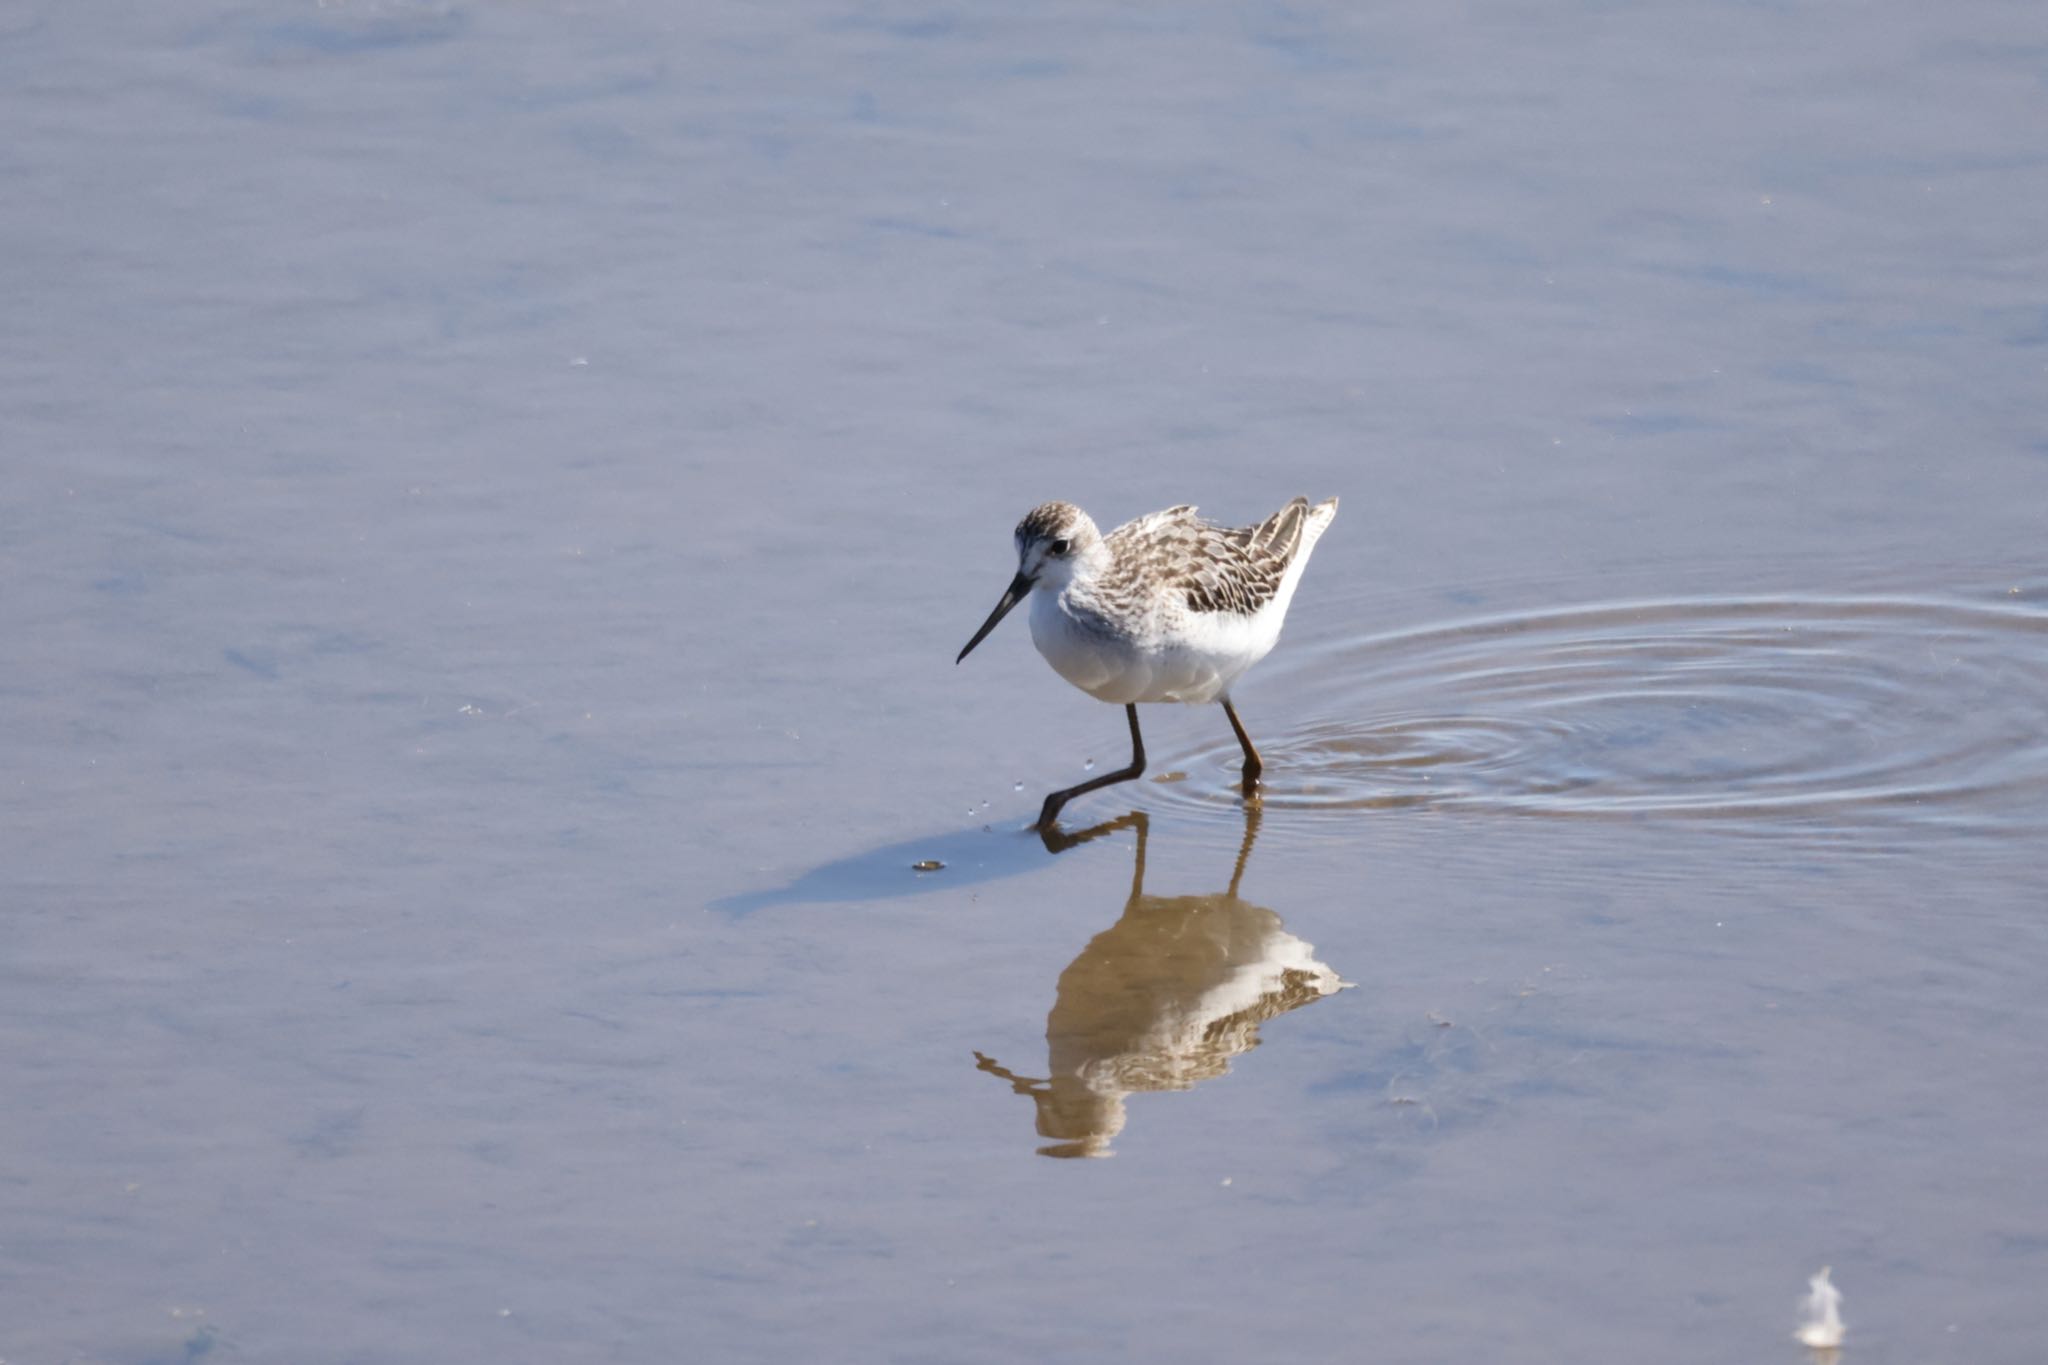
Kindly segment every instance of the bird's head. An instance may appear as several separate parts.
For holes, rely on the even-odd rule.
[[[1066,587],[1080,567],[1095,563],[1102,553],[1102,538],[1092,518],[1073,504],[1055,501],[1037,506],[1018,523],[1014,534],[1019,560],[1018,572],[991,614],[956,658],[956,663],[965,658],[1034,587],[1057,593]]]

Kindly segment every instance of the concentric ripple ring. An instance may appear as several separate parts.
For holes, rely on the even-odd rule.
[[[1903,821],[2010,832],[2048,831],[2048,613],[2016,606],[1899,597],[1765,598],[1633,602],[1489,617],[1345,640],[1273,659],[1267,669],[1309,708],[1296,729],[1266,737],[1267,806],[1337,813],[1413,806],[1563,817],[1668,818],[1850,828]],[[1196,779],[1160,789],[1161,801],[1229,802],[1234,746],[1214,745],[1174,759]]]

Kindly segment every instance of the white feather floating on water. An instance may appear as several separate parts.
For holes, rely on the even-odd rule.
[[[1845,1328],[1840,1313],[1842,1294],[1831,1282],[1831,1267],[1824,1266],[1809,1282],[1809,1293],[1804,1302],[1805,1320],[1794,1333],[1795,1339],[1815,1350],[1831,1350],[1842,1345]]]

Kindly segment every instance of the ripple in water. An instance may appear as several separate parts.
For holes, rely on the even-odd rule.
[[[2015,832],[2048,826],[2048,615],[2027,609],[1896,598],[1768,599],[1633,603],[1496,617],[1359,639],[1265,665],[1272,674],[1300,674],[1290,692],[1315,699],[1316,713],[1289,732],[1259,735],[1267,769],[1266,806],[1343,812],[1406,806],[1574,817],[1693,819],[1848,828],[1900,820]],[[1173,761],[1195,779],[1156,790],[1160,801],[1230,802],[1238,752],[1226,732],[1223,742]]]

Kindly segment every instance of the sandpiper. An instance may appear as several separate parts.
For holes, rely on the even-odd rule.
[[[955,661],[964,660],[1010,610],[1036,589],[1030,616],[1034,644],[1060,676],[1100,700],[1125,705],[1133,746],[1131,765],[1047,796],[1035,827],[1047,829],[1072,797],[1141,776],[1145,757],[1136,708],[1137,703],[1220,701],[1243,751],[1242,791],[1250,797],[1264,767],[1232,704],[1228,690],[1243,673],[1272,649],[1313,546],[1336,514],[1337,498],[1314,505],[1298,498],[1256,526],[1231,529],[1207,523],[1185,504],[1137,518],[1103,536],[1085,511],[1058,500],[1032,509],[1015,528],[1020,567],[998,604]]]

